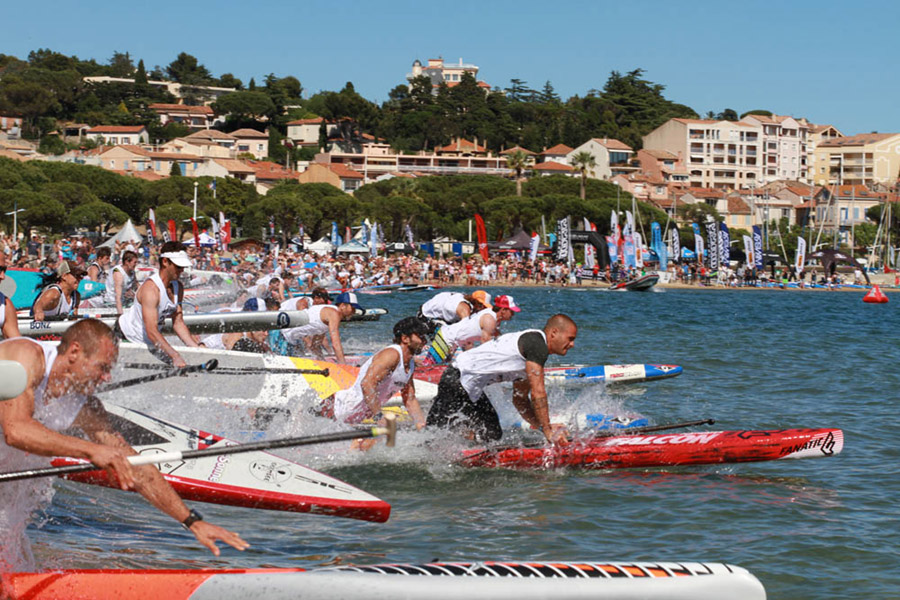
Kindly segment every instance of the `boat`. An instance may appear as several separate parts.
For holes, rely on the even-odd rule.
[[[646,291],[649,290],[659,282],[659,274],[655,273],[651,273],[631,280],[619,282],[609,287],[608,290]]]
[[[754,600],[767,598],[763,584],[746,569],[731,564],[703,562],[536,562],[485,561],[481,562],[436,562],[420,564],[383,564],[302,569],[252,569],[144,570],[138,569],[64,570],[41,573],[14,573],[8,576],[10,600],[68,600],[74,598],[91,598],[95,600],[202,600],[228,600],[262,596],[268,600],[355,598],[370,600],[392,600],[398,598],[428,598],[432,600],[527,600],[531,598],[649,600],[708,600],[726,598]]]
[[[625,365],[567,366],[545,367],[545,380],[550,381],[569,383],[604,383],[609,384],[636,383],[674,377],[683,373],[683,367],[676,365],[650,364],[629,364]],[[416,368],[416,378],[437,384],[447,365],[430,365]]]
[[[40,271],[28,269],[11,269],[6,270],[6,277],[0,284],[0,292],[11,299],[16,309],[30,309],[39,295],[43,281]],[[82,300],[88,299],[103,293],[106,289],[104,284],[86,279],[82,279],[79,284],[78,292]]]
[[[390,514],[390,505],[366,492],[327,475],[269,453],[258,451],[220,456],[213,456],[181,461],[168,461],[157,465],[164,477],[184,500],[271,510],[319,514],[378,522],[386,522]],[[140,455],[150,455],[168,452],[232,446],[235,442],[214,434],[161,419],[148,414],[109,403],[104,403],[115,427]],[[66,475],[69,480],[108,487],[119,487],[104,469]],[[57,457],[52,460],[52,466],[57,467],[86,463],[80,459]]]
[[[198,334],[219,333],[241,331],[258,331],[296,327],[308,324],[308,314],[304,311],[249,311],[247,312],[224,312],[183,314],[183,320],[191,333]],[[35,321],[31,319],[19,319],[18,324],[22,336],[44,339],[51,339],[55,336],[59,336],[79,319],[72,319],[53,321]],[[162,333],[173,333],[171,318],[167,319],[161,329]],[[115,325],[117,318],[110,316],[99,319],[111,327]],[[88,308],[86,317],[93,313]]]
[[[839,429],[821,428],[819,429],[754,430],[671,433],[667,434],[596,436],[573,440],[568,446],[512,447],[497,447],[465,450],[457,462],[463,465],[473,467],[528,469],[546,469],[563,468],[586,469],[640,468],[747,462],[834,456],[843,449],[843,432]]]

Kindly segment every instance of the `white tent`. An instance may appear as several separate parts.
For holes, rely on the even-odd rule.
[[[337,252],[340,253],[364,253],[368,254],[370,252],[370,248],[366,245],[354,239],[349,242],[342,245],[338,247]]]
[[[121,229],[112,237],[103,243],[98,247],[107,247],[114,248],[116,243],[119,242],[128,243],[126,242],[139,243],[144,239],[142,237],[137,231],[130,218]]]
[[[205,231],[204,231],[199,234],[199,244],[202,246],[212,246],[216,245],[216,239]],[[191,237],[190,239],[184,241],[185,245],[196,245],[195,237]]]
[[[329,240],[327,236],[323,236],[322,238],[305,246],[303,250],[319,254],[329,254],[334,250],[334,245]]]

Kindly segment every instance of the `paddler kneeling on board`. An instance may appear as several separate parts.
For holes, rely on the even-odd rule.
[[[441,376],[437,394],[428,414],[426,426],[463,431],[467,437],[483,442],[500,440],[502,433],[498,414],[484,392],[485,388],[494,383],[513,381],[513,403],[525,421],[535,429],[541,431],[551,444],[565,445],[569,442],[565,426],[550,424],[547,394],[545,389],[544,366],[549,354],[564,355],[573,347],[578,328],[571,318],[563,314],[556,314],[549,319],[542,330],[535,329],[505,334],[476,348],[459,354]]]
[[[306,309],[309,321],[306,325],[282,330],[282,334],[287,342],[293,346],[306,345],[307,350],[321,360],[325,358],[325,337],[327,333],[337,363],[346,365],[339,329],[339,325],[358,311],[363,310],[355,293],[344,292],[337,295],[334,301],[334,305],[322,304],[315,304]]]
[[[350,424],[357,424],[366,419],[381,420],[381,411],[384,404],[399,391],[403,402],[417,429],[425,427],[425,417],[416,397],[413,376],[415,369],[414,357],[421,352],[427,342],[428,327],[417,317],[407,317],[397,322],[393,329],[394,343],[373,355],[361,367],[355,382],[350,388],[339,391],[322,403],[319,410],[320,414]],[[377,441],[373,438],[368,440],[354,442],[354,446],[364,450],[369,448]]]
[[[220,554],[215,542],[222,541],[241,551],[249,546],[238,534],[206,522],[194,511],[189,509],[154,466],[132,466],[125,457],[136,453],[113,427],[102,403],[92,395],[97,385],[110,379],[110,372],[118,356],[117,340],[111,328],[96,319],[84,319],[74,324],[63,334],[59,345],[20,338],[0,342],[0,360],[13,360],[24,366],[27,376],[27,385],[24,392],[11,399],[0,402],[0,426],[4,436],[0,443],[0,463],[4,471],[10,471],[48,467],[50,460],[39,457],[65,456],[85,459],[106,470],[123,490],[136,490],[153,505],[179,522],[216,556]],[[33,570],[34,565],[25,531],[29,514],[35,512],[41,499],[51,498],[52,478],[0,482],[0,573],[15,570]],[[91,441],[59,433],[70,428],[82,431]]]

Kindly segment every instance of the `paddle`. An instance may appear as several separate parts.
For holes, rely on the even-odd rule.
[[[175,451],[145,455],[129,456],[127,461],[136,466],[194,459],[210,456],[218,456],[248,452],[300,446],[377,437],[383,435],[387,436],[386,444],[392,448],[395,444],[397,427],[393,416],[386,416],[388,427],[376,427],[363,431],[350,431],[313,436],[286,438],[220,447],[211,447],[199,450]],[[64,475],[75,473],[98,470],[97,466],[91,463],[80,464],[7,473],[0,474],[0,483],[19,480]]]
[[[196,372],[210,372],[217,368],[218,362],[215,358],[204,363],[197,365],[192,365],[181,368],[169,369],[163,372],[114,383],[109,384],[96,390],[96,393],[104,392],[154,381]],[[167,366],[161,365],[162,368],[167,369]]]
[[[27,383],[27,374],[23,365],[17,361],[7,360],[0,360],[0,400],[5,400],[17,397],[25,390]]]
[[[322,369],[301,369],[279,368],[251,367],[218,367],[215,371],[216,374],[293,374],[329,376],[330,372],[328,368]],[[168,368],[166,365],[159,364],[137,363],[121,363],[124,368],[135,369],[160,370]]]
[[[592,439],[621,436],[625,436],[641,434],[702,425],[711,425],[716,422],[712,419],[704,419],[684,422],[628,428],[611,429],[598,432],[591,436]],[[467,456],[462,460],[470,460],[498,450],[503,447],[496,448],[487,448],[481,452]],[[531,448],[540,447],[546,445],[546,441],[532,442],[523,444],[521,447],[526,448]]]

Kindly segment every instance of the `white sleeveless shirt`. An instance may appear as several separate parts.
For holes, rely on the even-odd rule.
[[[69,314],[72,311],[75,292],[74,292],[71,300],[67,298],[61,287],[57,284],[52,284],[43,291],[41,292],[41,296],[48,290],[56,288],[59,292],[59,299],[57,304],[53,309],[44,309],[44,317],[64,316]]]
[[[376,354],[365,362],[361,368],[353,386],[347,389],[336,392],[334,396],[334,414],[336,420],[351,423],[358,423],[370,416],[368,407],[364,400],[364,396],[361,386]],[[395,394],[406,386],[413,374],[415,366],[414,357],[411,356],[408,364],[404,365],[402,361],[402,347],[395,344],[388,347],[398,353],[400,357],[396,368],[386,377],[379,382],[376,387],[376,398],[379,405],[383,405]]]
[[[126,293],[135,286],[136,280],[133,275],[130,276],[121,265],[116,265],[111,271],[108,278],[105,281],[106,286],[103,298],[105,303],[115,306],[116,302],[116,298],[114,273],[119,272],[123,277],[122,287],[123,301]]]
[[[480,321],[483,316],[488,315],[496,321],[494,310],[490,308],[486,308],[456,323],[442,327],[441,326],[440,333],[446,343],[453,349],[481,339],[482,331]]]
[[[293,344],[299,343],[302,338],[310,336],[323,334],[329,331],[328,325],[321,320],[321,311],[324,309],[331,309],[337,311],[337,308],[333,305],[322,304],[312,306],[306,310],[309,320],[308,324],[298,327],[283,330],[283,334],[286,340]]]
[[[88,267],[97,267],[98,273],[96,281],[100,283],[107,284],[111,272],[103,268],[98,262],[94,261]]]
[[[130,307],[119,317],[118,322],[121,331],[129,341],[137,343],[153,344],[147,335],[142,312],[142,306],[136,296],[134,304]],[[176,302],[169,298],[166,287],[157,272],[150,277],[149,281],[156,285],[159,291],[159,299],[157,307],[158,315],[157,326],[161,327],[165,319],[172,316],[177,310],[177,298],[179,282],[173,282],[175,288]]]
[[[459,321],[459,317],[456,312],[460,303],[465,301],[464,294],[453,292],[443,292],[438,294],[422,305],[421,310],[423,316],[432,319],[438,319],[448,323],[453,323]]]
[[[470,350],[459,354],[452,363],[460,372],[460,383],[474,403],[478,400],[486,387],[494,383],[514,381],[525,378],[526,359],[520,354],[518,347],[519,338],[526,333],[537,331],[547,341],[543,330],[534,329],[506,334]]]

